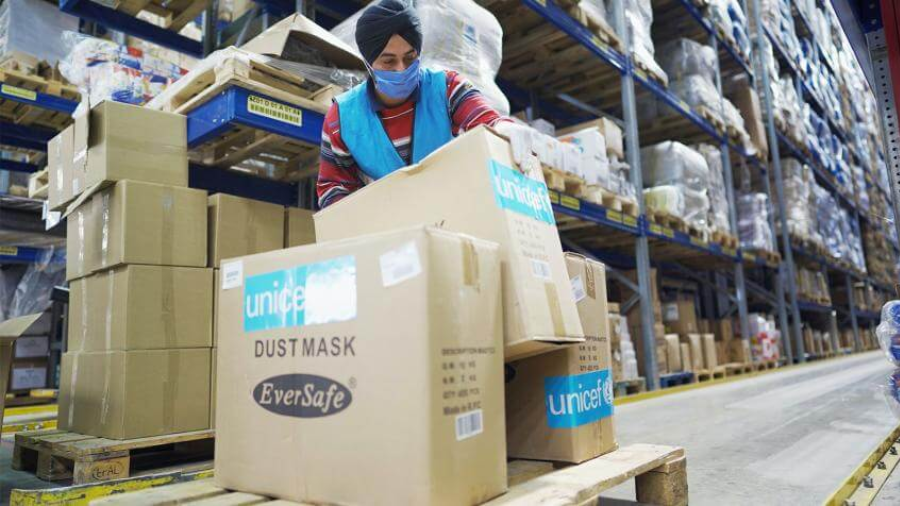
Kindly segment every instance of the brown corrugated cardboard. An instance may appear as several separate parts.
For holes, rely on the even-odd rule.
[[[73,197],[90,186],[127,179],[131,180],[186,187],[188,183],[188,174],[186,120],[185,116],[112,101],[105,101],[91,108],[90,115],[75,116],[75,142],[73,148],[73,179],[77,179],[79,170],[84,172],[84,184],[73,183]]]
[[[613,424],[613,383],[608,332],[605,275],[603,264],[567,252],[565,259],[583,328],[587,334],[585,343],[566,346],[562,349],[510,363],[513,374],[506,384],[507,452],[509,457],[561,461],[579,463],[616,449]]]
[[[11,365],[8,392],[26,392],[33,389],[47,388],[48,370],[48,366],[46,360],[26,360],[22,361],[13,361]]]
[[[355,51],[337,37],[307,18],[299,14],[294,14],[278,22],[242,46],[241,49],[255,53],[274,57],[286,60],[295,60],[299,50],[301,52],[313,51],[318,58],[324,59],[328,66],[342,69],[361,70],[366,70],[365,64]]]
[[[305,209],[289,207],[285,211],[284,247],[288,248],[310,244],[316,243],[315,228],[313,217],[313,212]]]
[[[666,348],[666,353],[668,369],[669,372],[679,372],[683,370],[681,358],[681,352],[679,338],[677,334],[665,334]]]
[[[94,231],[86,231],[85,237],[91,239],[84,251],[91,272],[125,264],[139,264],[196,267],[206,267],[207,248],[206,191],[132,181],[121,181],[115,185],[93,196],[87,222]]]
[[[697,370],[693,361],[690,344],[682,342],[679,344],[680,348],[681,361],[683,368],[686,371],[692,372]]]
[[[500,243],[504,283],[505,357],[508,361],[548,351],[557,343],[583,342],[583,334],[567,276],[560,243],[546,186],[543,182],[525,176],[515,168],[508,141],[484,127],[479,127],[458,137],[424,159],[421,163],[398,170],[315,214],[316,235],[319,242],[424,223],[494,241]]]
[[[726,341],[728,348],[728,353],[729,361],[741,363],[749,363],[751,359],[750,345],[748,341],[741,339],[734,339]]]
[[[701,334],[689,334],[686,336],[690,347],[692,361],[692,365],[695,371],[706,369],[704,361],[703,344]]]
[[[665,324],[667,332],[684,335],[692,333],[699,333],[695,306],[693,297],[687,296],[680,296],[674,301],[663,304],[663,321]]]
[[[712,320],[708,319],[698,319],[698,327],[699,333],[714,333]]]
[[[715,343],[715,339],[713,334],[702,334],[703,348],[704,364],[706,368],[712,370],[718,366],[717,355],[717,351]]]
[[[74,141],[74,126],[69,126],[48,142],[47,166],[48,174],[48,205],[51,210],[60,210],[74,198],[71,191],[71,177],[68,173],[71,169],[71,157],[67,161],[63,157],[63,153],[71,153],[72,146]]]
[[[215,429],[216,394],[217,366],[217,348],[211,348],[211,364],[210,387],[210,428]]]
[[[593,120],[556,131],[556,136],[566,135],[586,129],[586,128],[597,127],[605,139],[607,154],[615,157],[620,160],[624,160],[624,147],[622,131],[613,121],[607,118],[601,118]]]
[[[734,340],[734,335],[731,317],[718,320],[714,320],[712,331],[714,333],[717,340],[725,341]]]
[[[38,313],[6,320],[0,324],[0,371],[9,371],[11,367],[14,344],[17,338],[28,333],[31,328],[40,320],[44,313]],[[10,375],[4,372],[0,374],[0,426],[2,426],[5,403],[5,397],[8,390]]]
[[[67,429],[80,434],[113,439],[128,439],[207,429],[209,425],[210,363],[210,348],[96,352],[69,352],[64,355],[61,368],[63,374],[60,387],[59,423]]]
[[[89,245],[95,240],[93,235],[98,227],[89,225],[93,208],[91,202],[87,202],[70,213],[67,219],[67,230],[66,245],[67,249],[66,262],[66,280],[71,281],[90,274],[91,270],[90,259],[87,255]]]
[[[223,194],[216,194],[208,197],[208,211],[209,229],[208,252],[209,266],[219,268],[222,259],[232,258],[284,248],[285,218],[284,208],[275,204]]]
[[[759,152],[760,159],[768,159],[768,144],[767,135],[762,116],[759,98],[753,87],[745,77],[741,77],[733,80],[733,84],[730,88],[729,97],[740,112],[752,144]]]
[[[70,288],[69,331],[69,351],[125,351],[146,349],[202,348],[212,346],[213,282],[213,269],[152,266],[146,265],[128,265],[98,273],[72,282]]]
[[[300,502],[346,504],[480,504],[506,489],[505,427],[503,401],[502,323],[498,245],[440,230],[421,227],[265,253],[223,262],[220,298],[216,419],[216,485]],[[294,295],[285,306],[258,305],[284,282]]]

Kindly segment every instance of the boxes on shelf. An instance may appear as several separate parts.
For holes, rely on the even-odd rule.
[[[614,381],[625,381],[639,378],[638,369],[637,356],[634,344],[631,337],[626,319],[619,314],[616,307],[616,311],[610,310],[609,314],[611,354],[613,377]]]
[[[705,367],[710,370],[715,369],[718,365],[718,360],[717,349],[714,334],[703,334],[701,335],[703,346],[703,362]]]
[[[668,372],[672,373],[676,372],[680,372],[684,370],[681,358],[681,351],[679,337],[677,334],[666,334],[664,337],[666,344],[666,360],[668,368]]]
[[[736,203],[738,218],[738,233],[741,247],[750,250],[775,251],[773,234],[768,222],[769,203],[768,196],[764,193],[747,193],[739,196]]]
[[[507,453],[509,457],[559,461],[578,463],[612,451],[617,448],[613,424],[613,380],[611,368],[605,278],[605,267],[600,263],[567,253],[566,262],[586,338],[584,343],[510,363],[511,377],[506,383]],[[575,404],[568,401],[574,395],[586,401]]]
[[[10,371],[13,357],[13,348],[16,340],[22,336],[30,333],[38,320],[42,317],[43,313],[36,313],[6,320],[0,323],[0,370],[5,371]],[[2,426],[6,395],[9,389],[10,374],[4,373],[0,375],[0,426]]]
[[[92,195],[89,200],[85,200],[70,216],[67,241],[69,254],[66,263],[74,267],[67,275],[69,280],[100,270],[124,264],[138,264],[192,267],[206,267],[206,245],[207,226],[206,213],[206,191],[126,180]]]
[[[286,213],[283,207],[275,204],[220,193],[208,197],[209,228],[208,249],[209,267],[220,268],[221,260],[280,249],[284,248],[285,222]]]
[[[768,160],[768,147],[767,132],[764,125],[759,98],[753,86],[749,81],[746,74],[740,73],[727,82],[727,95],[740,112],[749,136],[750,144],[750,152],[755,152],[760,160]]]
[[[680,358],[684,371],[689,372],[695,372],[698,370],[695,365],[693,359],[690,345],[686,343],[682,342],[679,344],[680,348]]]
[[[651,34],[651,28],[653,21],[653,10],[650,0],[626,1],[623,6],[625,23],[632,42],[632,55],[638,68],[644,72],[648,73],[656,80],[666,86],[670,80],[655,59],[654,43]]]
[[[709,205],[707,222],[711,231],[719,232],[733,236],[730,218],[730,212],[725,185],[721,151],[713,145],[704,143],[690,146],[696,151],[702,155],[706,161],[709,169],[709,176],[708,191]]]
[[[301,502],[412,504],[442,501],[477,504],[506,491],[505,421],[503,403],[503,337],[500,252],[496,243],[422,226],[232,259],[222,265],[216,415],[216,481],[219,486]],[[287,307],[266,303],[274,287],[287,283],[298,296]],[[352,487],[347,485],[347,475],[356,477]]]
[[[710,184],[709,167],[703,155],[677,141],[666,141],[642,149],[641,154],[645,204],[650,212],[680,219],[701,231],[707,231],[710,206],[707,190]]]
[[[504,271],[505,359],[512,360],[549,351],[557,344],[582,342],[584,337],[573,297],[568,282],[560,241],[546,187],[540,175],[526,176],[514,167],[508,142],[485,127],[479,127],[462,135],[427,157],[421,163],[398,170],[317,213],[315,219],[317,241],[327,241],[421,223],[436,223],[447,229],[498,242]]]
[[[212,346],[213,281],[212,269],[202,268],[167,267],[150,265],[126,265],[73,281],[70,286],[68,349],[72,351],[117,351],[149,349],[203,348]]]
[[[75,116],[75,124],[64,130],[48,144],[49,202],[51,209],[60,210],[88,188],[126,179],[175,186],[188,186],[188,172],[186,137],[186,121],[184,116],[161,112],[111,101],[104,101],[89,111]],[[153,132],[153,135],[139,136],[138,132]]]
[[[604,117],[582,123],[569,127],[557,130],[557,136],[563,136],[573,134],[580,131],[596,128],[604,139],[606,152],[607,157],[624,161],[625,157],[622,129],[610,118]]]
[[[756,313],[751,313],[748,319],[752,360],[756,361],[777,360],[780,356],[780,343],[781,335],[775,324],[774,319],[771,315]]]
[[[693,297],[685,294],[679,294],[674,301],[667,302],[663,304],[663,316],[662,320],[666,326],[667,332],[683,335],[699,332],[697,317],[697,313]]]
[[[58,423],[60,428],[82,434],[113,439],[129,439],[205,429],[209,428],[210,348],[178,349],[90,352],[67,352],[62,357]]]
[[[0,5],[0,65],[7,67],[11,66],[9,61],[13,60],[18,70],[31,74],[38,73],[42,62],[52,68],[66,56],[64,37],[65,32],[77,32],[79,28],[79,19],[63,12],[56,6],[37,0],[9,0]]]

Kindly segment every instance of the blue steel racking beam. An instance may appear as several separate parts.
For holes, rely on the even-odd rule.
[[[4,145],[37,151],[46,152],[47,147],[47,143],[52,137],[56,135],[55,131],[40,128],[21,125],[5,122],[0,122],[0,145]]]
[[[18,87],[6,84],[0,81],[0,99],[5,100],[10,100],[24,104],[71,115],[79,103],[63,98],[57,96]]]
[[[16,172],[31,173],[39,171],[39,165],[0,158],[0,170],[4,170],[9,171]]]
[[[20,246],[0,246],[0,264],[19,263],[33,263],[39,261],[45,261],[47,250],[39,248]],[[48,260],[52,263],[56,263],[65,262],[65,256],[60,254],[55,254]]]
[[[103,5],[91,0],[59,0],[60,10],[77,17],[94,22],[103,26],[127,33],[136,37],[179,52],[202,58],[204,54],[203,43],[178,34],[174,32]]]

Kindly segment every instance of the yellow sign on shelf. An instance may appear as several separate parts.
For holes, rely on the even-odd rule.
[[[564,207],[575,210],[580,210],[580,200],[574,197],[566,195],[561,195],[561,205]]]
[[[560,204],[560,194],[555,191],[552,190],[548,191],[549,200],[550,200],[551,204]]]
[[[619,211],[611,210],[607,210],[606,212],[608,220],[620,223],[622,223],[623,218],[622,217],[622,213]]]
[[[18,254],[18,248],[14,246],[0,246],[0,255],[9,256],[17,256]]]
[[[34,91],[14,86],[4,84],[0,86],[0,92],[26,100],[31,101],[36,101],[37,97],[37,93]]]
[[[637,218],[633,216],[629,215],[623,215],[623,224],[635,228],[637,227]]]

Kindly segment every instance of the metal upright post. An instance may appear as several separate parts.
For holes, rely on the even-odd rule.
[[[729,147],[726,132],[719,145],[722,164],[725,188],[728,204],[729,220],[732,230],[738,231],[737,211],[735,203],[733,177]],[[735,264],[735,278],[736,300],[739,317],[739,323],[742,339],[749,340],[749,326],[743,261],[740,257]],[[710,34],[709,38],[713,51],[716,55],[716,66],[715,71],[716,85],[720,98],[720,114],[724,115],[724,95],[722,87],[721,68],[718,59],[718,41],[714,35]]]
[[[858,352],[862,351],[861,339],[860,337],[857,318],[855,296],[854,296],[852,276],[849,274],[845,274],[846,287],[848,295],[849,311],[854,338],[854,351]]]
[[[781,264],[779,264],[774,285],[775,285],[777,302],[776,308],[778,313],[779,323],[779,327],[782,333],[781,344],[784,355],[788,363],[793,363],[793,348],[790,336],[790,330],[785,303],[785,296],[784,283],[781,282]],[[774,210],[772,203],[772,196],[771,187],[768,174],[764,174],[762,178],[764,190],[769,199],[768,212],[768,217],[769,225],[775,245],[776,252],[778,248],[779,239],[776,233]]]
[[[783,258],[778,274],[779,284],[786,284],[788,288],[788,294],[791,307],[791,328],[794,341],[796,345],[794,354],[797,361],[805,362],[804,344],[802,338],[800,314],[798,305],[794,271],[794,264],[789,232],[787,224],[787,215],[784,203],[783,177],[780,162],[780,154],[777,135],[774,122],[773,103],[767,66],[762,61],[759,67],[760,86],[763,91],[766,114],[767,131],[771,158],[771,168],[773,173],[779,212],[779,217]],[[754,45],[756,54],[762,54],[762,40],[763,34],[759,0],[752,0],[755,26]]]
[[[638,135],[633,73],[633,64],[631,58],[632,41],[625,26],[623,9],[621,4],[622,0],[613,0],[613,10],[617,32],[624,35],[626,48],[625,60],[626,64],[622,79],[623,120],[625,125],[626,157],[630,167],[631,181],[635,188],[640,215],[644,217],[645,207],[642,194],[643,187],[640,160],[640,147]],[[646,233],[642,226],[642,231],[636,239],[635,258],[640,301],[641,338],[643,345],[645,379],[649,390],[659,389],[659,375],[657,367],[656,344],[654,329],[654,316],[650,289],[652,281],[650,272],[649,245]]]
[[[203,15],[203,23],[202,36],[204,56],[208,55],[214,51],[218,46],[218,40],[216,27],[218,19],[218,0],[212,0]]]

